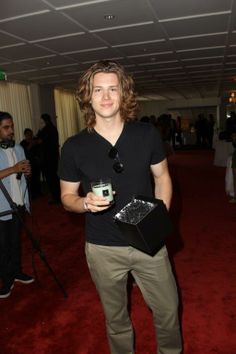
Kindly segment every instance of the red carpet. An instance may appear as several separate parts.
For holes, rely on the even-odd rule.
[[[174,186],[174,197],[171,212],[175,225],[175,231],[170,237],[168,243],[169,252],[173,260],[178,283],[180,290],[182,327],[183,331],[185,354],[236,354],[236,348],[236,231],[236,205],[228,204],[224,189],[224,169],[213,165],[213,153],[208,151],[181,151],[170,157],[170,168]],[[10,298],[0,300],[0,316],[1,320],[0,341],[0,354],[108,354],[102,309],[87,269],[84,253],[83,216],[68,213],[60,206],[49,206],[44,198],[33,203],[33,220],[28,220],[28,225],[32,228],[34,237],[38,239],[48,261],[68,294],[66,300],[37,253],[33,257],[40,282],[27,285],[16,283]],[[137,287],[133,287],[131,297],[131,311],[136,334],[136,354],[155,354],[155,342],[151,315],[144,302]],[[23,234],[23,257],[25,270],[32,274],[31,255],[31,242]]]

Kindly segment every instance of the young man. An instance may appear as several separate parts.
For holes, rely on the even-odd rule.
[[[150,124],[136,122],[137,105],[133,89],[133,82],[130,76],[126,74],[121,66],[113,62],[106,61],[95,64],[81,77],[77,93],[77,97],[85,118],[87,128],[67,141],[63,146],[60,168],[62,202],[67,210],[79,213],[86,213],[86,253],[87,261],[92,278],[96,286],[105,312],[107,332],[111,354],[129,354],[134,353],[133,330],[127,307],[127,283],[128,273],[131,272],[144,297],[147,304],[152,309],[158,344],[158,354],[181,354],[181,338],[178,317],[178,297],[175,283],[165,246],[153,257],[148,255],[128,245],[124,236],[113,221],[113,216],[135,195],[153,196],[153,190],[150,175],[150,170],[154,178],[155,190],[155,197],[163,200],[169,209],[172,191],[170,176],[160,137],[155,128]],[[107,177],[111,178],[115,195],[115,203],[111,207],[105,197],[99,197],[91,192],[90,182]],[[81,182],[85,196],[78,194]]]
[[[16,145],[14,139],[14,127],[13,120],[10,114],[6,112],[0,112],[0,178],[3,185],[2,190],[0,187],[0,277],[2,281],[2,286],[0,289],[0,298],[5,298],[9,296],[14,285],[15,280],[22,283],[30,283],[34,281],[32,277],[23,273],[21,267],[20,234],[20,221],[16,214],[11,214],[11,207],[4,192],[4,187],[14,203],[18,205],[19,213],[23,213],[24,208],[29,208],[29,204],[27,188],[25,177],[31,174],[30,164],[25,158],[24,150],[20,145]]]

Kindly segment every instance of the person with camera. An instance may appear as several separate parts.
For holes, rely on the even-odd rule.
[[[31,168],[28,160],[26,160],[23,148],[14,142],[14,125],[12,116],[7,112],[0,112],[0,178],[1,182],[0,195],[0,277],[2,285],[0,289],[0,298],[6,298],[10,295],[15,282],[19,282],[27,284],[33,282],[34,278],[22,272],[21,261],[21,243],[20,239],[21,227],[21,222],[18,214],[23,215],[25,209],[29,210],[29,202],[26,179],[31,173]],[[17,206],[18,213],[12,213],[10,202]]]

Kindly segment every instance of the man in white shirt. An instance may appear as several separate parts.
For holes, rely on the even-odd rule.
[[[9,296],[14,285],[15,280],[22,283],[30,283],[34,281],[32,277],[22,272],[21,265],[21,258],[20,235],[21,227],[19,218],[16,214],[11,212],[11,206],[4,192],[4,187],[15,205],[17,205],[19,212],[23,212],[25,208],[29,210],[29,202],[26,179],[25,176],[29,176],[31,172],[30,164],[25,158],[24,152],[23,148],[14,142],[14,125],[12,116],[6,112],[0,112],[0,178],[3,186],[0,190],[0,277],[2,284],[0,291],[0,298],[5,298]]]

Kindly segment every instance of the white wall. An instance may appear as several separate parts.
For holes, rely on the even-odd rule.
[[[221,103],[219,98],[208,98],[206,99],[196,99],[182,100],[160,101],[139,101],[139,103],[141,110],[139,114],[139,118],[140,118],[145,115],[154,115],[158,117],[160,114],[165,113],[170,109],[190,108],[195,107],[213,106],[217,106]]]
[[[194,120],[197,113],[199,107],[199,114],[201,110],[201,107],[204,114],[204,111],[208,111],[207,107],[214,107],[214,111],[213,113],[216,119],[217,127],[224,129],[226,117],[226,112],[225,103],[221,102],[221,98],[213,97],[212,98],[192,99],[186,100],[156,101],[146,101],[140,100],[139,103],[140,107],[140,111],[138,117],[154,115],[157,117],[164,113],[170,112],[174,114],[174,112],[180,112],[181,116],[181,111],[185,111],[186,115],[189,110],[189,116],[192,116]],[[194,110],[196,114],[192,111]]]

